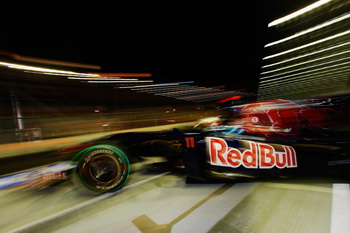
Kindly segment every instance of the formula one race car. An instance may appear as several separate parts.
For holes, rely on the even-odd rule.
[[[183,166],[187,176],[187,182],[233,182],[301,176],[306,174],[319,175],[332,175],[348,180],[350,176],[350,138],[347,130],[335,130],[339,125],[331,123],[335,111],[340,110],[321,105],[313,106],[300,105],[287,101],[271,101],[230,108],[234,114],[234,119],[219,122],[216,118],[213,124],[206,122],[202,128],[199,123],[193,128],[186,130],[173,129],[169,131],[157,132],[124,133],[111,135],[100,139],[61,149],[50,154],[61,162],[53,164],[41,171],[28,171],[5,177],[13,179],[11,184],[0,181],[0,188],[17,184],[23,185],[43,182],[44,178],[60,176],[64,177],[71,176],[73,180],[80,182],[86,188],[98,193],[113,192],[124,186],[127,181],[131,170],[130,163],[144,157],[157,156],[164,156],[170,169]],[[240,114],[236,113],[239,108]]]

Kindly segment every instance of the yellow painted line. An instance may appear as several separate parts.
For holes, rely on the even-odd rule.
[[[262,183],[262,185],[266,187],[277,188],[286,189],[304,191],[308,191],[317,192],[328,193],[330,194],[334,191],[330,188],[312,185],[302,184],[281,183]]]

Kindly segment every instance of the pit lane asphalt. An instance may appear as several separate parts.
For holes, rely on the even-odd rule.
[[[349,184],[345,184],[346,188],[340,192],[335,191],[332,183],[311,183],[311,181],[284,183],[278,182],[222,184],[186,184],[183,174],[170,173],[156,174],[148,173],[143,170],[134,175],[136,183],[130,183],[131,187],[109,196],[105,198],[84,195],[78,192],[70,186],[64,185],[57,186],[49,190],[26,191],[10,193],[1,196],[1,211],[2,219],[0,227],[5,232],[92,232],[182,232],[270,232],[305,233],[316,232],[321,233],[326,232],[338,233],[349,232],[350,195]],[[343,197],[340,207],[334,207],[334,198]],[[73,208],[79,204],[81,208]],[[97,198],[99,201],[90,201]],[[84,205],[87,201],[91,204]]]
[[[109,196],[92,196],[79,192],[70,182],[64,182],[48,189],[38,190],[0,190],[0,232],[333,232],[349,232],[350,200],[349,184],[334,184],[328,180],[299,180],[280,182],[225,184],[186,184],[184,174],[180,173],[156,173],[147,171],[147,162],[138,165],[131,177],[126,189]],[[338,185],[343,185],[344,190],[334,189]]]

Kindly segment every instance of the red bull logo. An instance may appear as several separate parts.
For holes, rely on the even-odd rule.
[[[293,147],[289,146],[281,146],[282,151],[278,151],[272,146],[268,144],[263,143],[259,143],[251,141],[242,140],[242,143],[246,143],[250,147],[244,150],[239,150],[236,148],[232,148],[228,147],[226,141],[220,138],[208,137],[207,142],[211,164],[217,166],[222,166],[236,168],[243,166],[249,169],[271,169],[275,167],[280,169],[287,168],[297,168],[297,160],[296,153]]]

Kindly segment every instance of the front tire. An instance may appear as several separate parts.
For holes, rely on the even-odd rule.
[[[97,145],[85,149],[78,153],[73,159],[73,161],[78,161],[78,163],[74,174],[78,179],[82,185],[93,192],[98,193],[114,192],[124,186],[128,178],[130,171],[130,164],[128,159],[124,152],[117,148],[113,146],[109,145]]]

